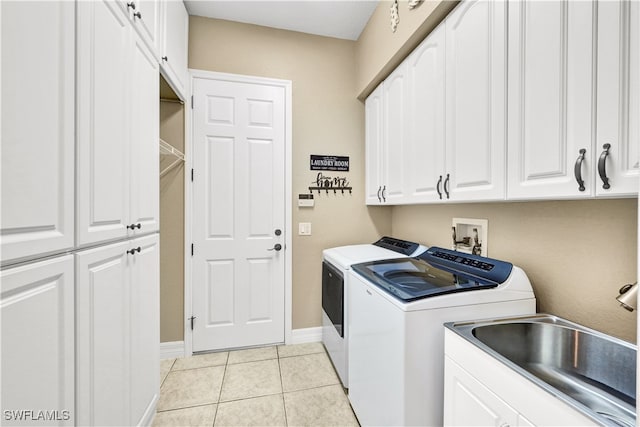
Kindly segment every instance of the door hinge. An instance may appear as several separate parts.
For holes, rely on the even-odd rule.
[[[191,172],[191,182],[195,181],[194,180],[194,170],[192,167]]]
[[[194,330],[194,325],[196,317],[194,316],[192,316],[189,318],[190,322],[190,326],[192,331]]]
[[[191,99],[191,109],[195,108],[194,107],[194,97],[192,94]]]
[[[191,256],[194,256],[194,245],[192,242],[191,247]]]

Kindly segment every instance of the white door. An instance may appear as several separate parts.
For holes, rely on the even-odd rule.
[[[504,199],[506,161],[505,157],[506,121],[506,1],[479,0],[463,2],[447,17],[446,24],[446,172],[444,190],[455,200],[499,200]]]
[[[157,401],[159,390],[159,378],[157,374],[159,367],[159,323],[159,234],[154,234],[140,238],[130,241],[130,250],[135,250],[134,256],[128,256],[131,269],[130,295],[131,299],[131,339],[130,343],[131,365],[130,373],[131,383],[131,412],[130,425],[143,425],[145,420],[151,419],[152,403]]]
[[[638,177],[640,173],[640,147],[638,143],[640,136],[640,4],[636,1],[607,1],[598,3],[598,40],[596,152],[597,159],[596,196],[615,195],[636,195],[638,191]]]
[[[70,248],[74,243],[74,122],[75,6],[73,2],[39,2],[1,1],[0,5],[1,25],[1,135],[1,190],[2,198],[0,232],[2,262]]]
[[[140,234],[159,230],[159,161],[159,95],[159,67],[152,53],[138,36],[134,36],[131,80],[133,84],[131,88],[131,149],[130,210],[130,228],[129,234]]]
[[[130,23],[116,2],[91,1],[77,3],[78,14],[77,27],[78,37],[77,50],[77,189],[77,239],[79,245],[126,237],[129,220],[130,137],[130,119],[131,39]]]
[[[408,122],[406,109],[407,99],[407,62],[405,61],[393,71],[391,75],[383,82],[383,103],[384,107],[383,120],[383,163],[382,183],[383,187],[381,193],[383,203],[400,203],[403,199],[404,181],[405,177],[404,156],[405,143],[407,139],[406,131]]]
[[[509,5],[509,86],[508,199],[546,199],[589,197],[593,195],[594,153],[592,148],[593,132],[592,120],[593,102],[593,65],[595,60],[593,38],[593,3],[586,1],[534,1],[515,1]]]
[[[194,317],[193,351],[250,346],[284,341],[285,199],[285,88],[265,83],[252,83],[196,78],[193,82],[194,103],[193,118],[193,237],[194,249],[193,264],[192,307]]]
[[[1,370],[2,374],[2,415],[5,425],[26,424],[18,422],[19,415],[12,415],[32,409],[35,416],[39,410],[48,412],[56,418],[34,421],[29,424],[56,425],[81,425],[77,420],[74,408],[74,282],[73,257],[69,255],[1,271],[1,296],[0,301],[2,345]]]
[[[80,252],[76,256],[76,385],[76,425],[104,425],[119,426],[130,425],[130,379],[129,360],[131,356],[130,327],[130,259],[136,255],[126,252],[131,250],[128,241]]]
[[[440,201],[444,195],[442,187],[445,155],[445,25],[441,23],[408,58],[408,79],[410,91],[408,95],[409,137],[405,140],[404,163],[406,171],[405,188],[405,196],[413,203]]]
[[[366,171],[366,203],[369,205],[377,205],[382,203],[381,190],[382,192],[382,162],[383,126],[383,84],[380,84],[367,98],[365,102],[365,119],[366,127],[365,131]]]

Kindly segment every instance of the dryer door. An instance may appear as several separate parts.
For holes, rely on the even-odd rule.
[[[344,314],[344,278],[342,273],[334,266],[326,261],[323,261],[322,274],[322,306],[324,311],[332,322],[340,336],[344,338],[344,330],[343,326]]]

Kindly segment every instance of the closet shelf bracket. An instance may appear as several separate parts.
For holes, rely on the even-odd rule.
[[[171,160],[169,165],[161,169],[160,176],[161,177],[163,176],[176,166],[181,163],[185,162],[185,155],[174,147],[165,141],[161,139],[159,139],[160,152],[161,160],[163,156],[171,157]]]

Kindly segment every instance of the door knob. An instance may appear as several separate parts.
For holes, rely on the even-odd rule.
[[[278,243],[276,244],[275,244],[273,248],[267,250],[270,251],[280,251],[282,249],[282,245]]]

